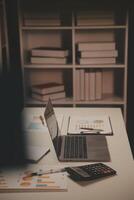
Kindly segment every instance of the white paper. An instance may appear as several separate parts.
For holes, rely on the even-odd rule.
[[[40,115],[38,114],[32,114],[34,115],[30,114],[32,115],[26,115],[28,116],[24,115],[23,118],[23,128],[26,132],[26,130],[28,131],[32,130],[33,131],[38,131],[36,130],[43,131],[48,131],[45,119],[43,117],[44,124],[42,124],[42,122],[40,118]],[[62,127],[64,116],[63,114],[57,114],[56,116],[60,130]]]
[[[102,116],[97,115],[99,116],[91,116],[87,117],[89,116],[84,117],[72,116],[71,115],[68,129],[68,134],[78,134],[82,132],[92,134],[92,133],[96,133],[98,131],[96,130],[100,130],[98,132],[101,134],[112,134],[112,130],[110,122],[110,120],[109,116],[105,115],[100,115]],[[94,130],[87,130],[88,128]]]
[[[28,173],[29,174],[33,172],[36,172],[37,168],[33,167],[26,167],[28,168],[21,169],[5,170],[1,170],[0,173],[0,191],[6,192],[8,191],[13,192],[17,190],[22,191],[45,191],[58,191],[67,190],[67,180],[66,173],[62,172],[55,173],[51,174],[46,174],[39,176],[28,177]],[[44,166],[43,170],[53,168],[53,166],[45,167]],[[39,170],[41,168],[42,170],[42,166],[38,166]]]
[[[35,161],[36,162],[37,161],[49,151],[49,149],[48,145],[44,145],[40,146],[36,145],[27,145],[26,150],[26,159],[31,161]]]

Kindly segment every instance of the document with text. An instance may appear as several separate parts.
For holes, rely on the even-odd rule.
[[[113,132],[110,117],[108,115],[104,115],[98,116],[100,115],[96,115],[94,116],[86,116],[82,117],[76,116],[70,116],[70,119],[68,129],[68,134],[96,134],[109,135],[113,135]]]

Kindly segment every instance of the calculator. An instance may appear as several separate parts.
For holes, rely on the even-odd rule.
[[[70,177],[71,178],[76,181],[81,181],[92,180],[100,178],[109,176],[117,174],[116,173],[116,171],[110,167],[102,163],[97,163],[93,164],[87,165],[72,167],[66,167],[66,171],[67,171]]]

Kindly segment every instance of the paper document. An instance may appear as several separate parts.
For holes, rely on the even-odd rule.
[[[26,145],[25,143],[26,149],[26,158],[28,161],[37,162],[49,151],[49,146],[47,142],[46,144],[47,138],[47,134],[48,130],[44,116],[39,113],[33,114],[26,112],[24,112],[22,118],[23,116],[23,131],[25,139]],[[60,129],[61,128],[63,123],[64,117],[64,115],[62,114],[57,114],[57,118]]]
[[[106,115],[100,115],[102,116],[97,115],[99,116],[90,116],[82,117],[74,116],[70,116],[70,120],[68,130],[68,134],[78,134],[82,133],[87,134],[104,134],[109,135],[113,134],[112,128],[111,125],[110,117]]]
[[[42,175],[38,176],[28,177],[28,174],[33,172],[36,170],[31,168],[27,168],[25,169],[16,169],[4,170],[4,169],[0,171],[0,192],[5,192],[26,191],[67,191],[67,187],[66,172],[62,172],[50,174]],[[51,165],[49,168],[52,167]]]
[[[26,158],[28,161],[37,162],[51,150],[49,149],[48,145],[45,145],[45,144],[41,146],[37,145],[27,145],[26,148]]]
[[[24,115],[23,118],[23,129],[26,130],[37,130],[35,131],[40,130],[40,131],[43,130],[41,131],[47,130],[47,127],[44,117],[38,114],[34,114],[32,115]],[[62,127],[64,116],[65,115],[60,114],[58,115],[57,113],[57,119],[60,130]]]

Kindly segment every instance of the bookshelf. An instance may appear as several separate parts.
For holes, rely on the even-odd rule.
[[[114,13],[114,21],[106,22],[108,23],[103,25],[89,24],[79,25],[78,18],[77,13],[81,11],[81,9],[62,9],[58,11],[61,20],[58,25],[47,25],[35,22],[32,24],[27,20],[31,15],[31,19],[35,17],[38,18],[44,12],[51,13],[56,11],[50,8],[43,7],[43,2],[37,7],[38,3],[35,0],[31,10],[30,4],[19,1],[19,22],[20,42],[21,62],[23,74],[25,99],[25,105],[30,106],[42,106],[47,102],[41,102],[31,98],[30,91],[30,87],[35,84],[39,84],[45,82],[50,82],[54,80],[65,85],[66,98],[57,100],[53,100],[54,106],[70,106],[75,107],[79,106],[84,107],[106,107],[121,107],[123,112],[124,118],[126,121],[127,103],[127,60],[128,38],[128,13],[126,9],[119,13],[116,9],[109,12]],[[79,64],[78,57],[79,54],[78,49],[78,43],[85,43],[88,42],[110,42],[115,44],[118,54],[115,59],[115,62],[106,64],[101,63],[93,64]],[[101,71],[102,82],[101,97],[98,99],[86,99],[77,98],[77,93],[79,89],[79,85],[77,81],[77,71],[81,70],[83,68],[84,73],[92,71]],[[68,60],[65,64],[32,64],[30,61],[30,50],[39,46],[56,47],[68,49],[70,53]],[[86,13],[92,11],[82,7],[82,11]]]

